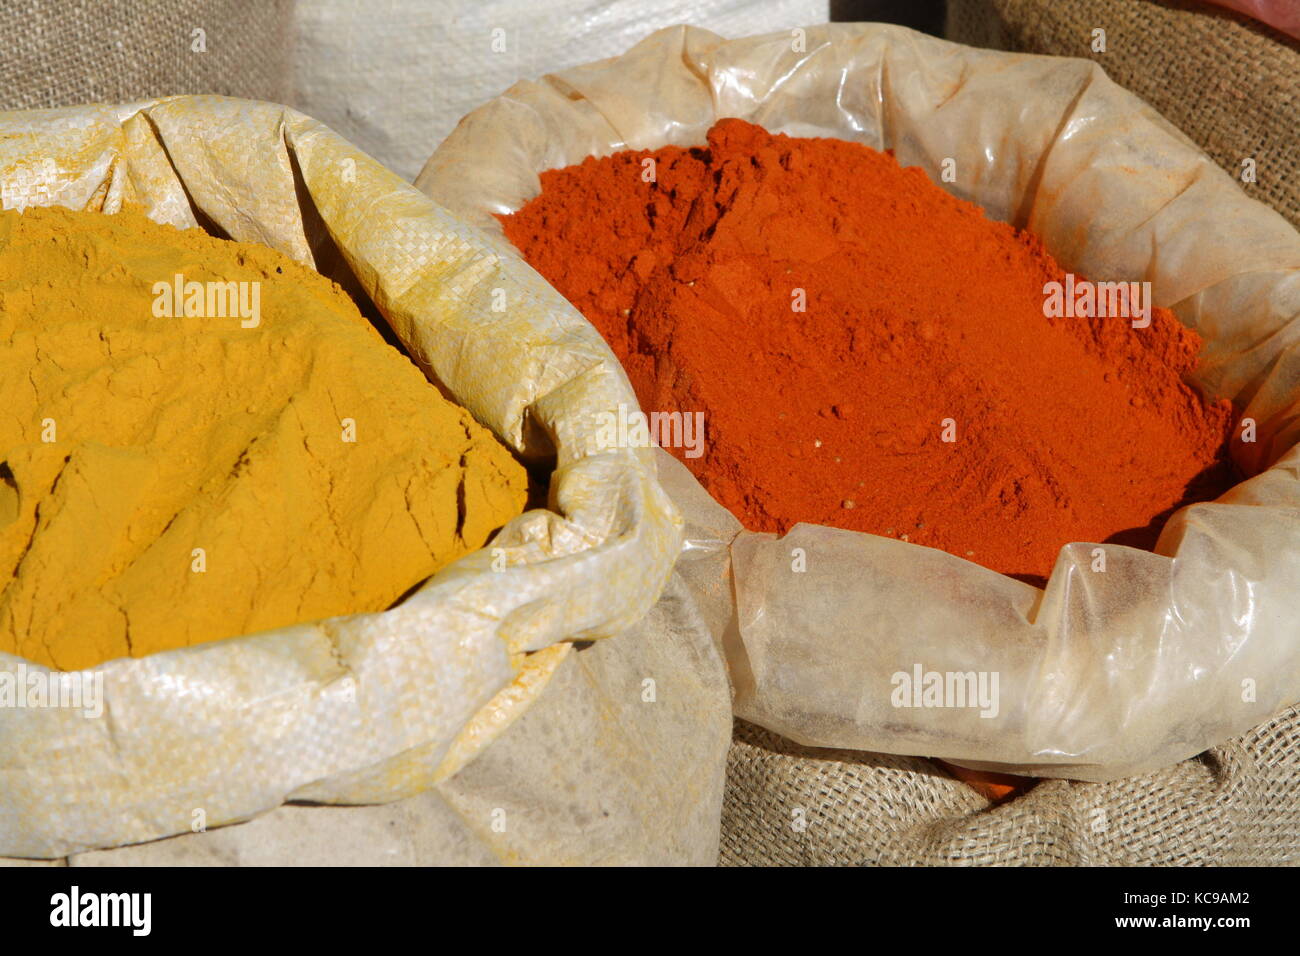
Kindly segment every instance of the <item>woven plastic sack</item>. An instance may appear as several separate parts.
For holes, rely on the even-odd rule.
[[[833,25],[732,41],[689,27],[659,32],[622,56],[521,84],[469,115],[431,158],[416,185],[473,223],[495,229],[492,214],[514,210],[539,191],[538,172],[622,149],[701,144],[716,118],[735,115],[788,135],[840,137],[895,151],[901,163],[924,168],[937,183],[944,159],[956,159],[957,181],[945,187],[997,218],[1035,231],[1065,268],[1094,280],[1150,280],[1155,304],[1169,307],[1207,340],[1199,379],[1207,391],[1232,398],[1257,425],[1257,442],[1245,444],[1238,464],[1249,478],[1216,501],[1183,508],[1170,519],[1154,553],[1105,544],[1105,572],[1092,571],[1094,543],[1065,544],[1044,590],[939,551],[876,536],[801,523],[782,538],[746,532],[676,463],[661,465],[661,476],[688,521],[688,549],[679,569],[694,582],[728,658],[737,715],[808,746],[935,756],[978,768],[1102,781],[1170,765],[1253,727],[1300,699],[1295,599],[1300,587],[1300,238],[1278,214],[1249,198],[1185,137],[1087,61],[977,51],[887,25]],[[996,715],[975,707],[894,707],[894,676],[919,668],[944,675],[998,676]]]
[[[292,105],[325,122],[409,181],[417,174],[430,153],[464,114],[520,79],[618,53],[654,31],[683,21],[718,30],[756,32],[828,17],[828,0],[563,0],[384,0],[379,17],[373,5],[349,0],[310,0],[293,6]]]
[[[144,844],[77,854],[66,860],[69,866],[238,865],[482,865],[517,863],[561,865],[672,864],[712,865],[718,858],[723,762],[730,739],[731,720],[724,668],[684,584],[674,577],[658,602],[637,625],[613,639],[557,648],[566,657],[546,675],[546,688],[478,757],[418,795],[379,806],[335,807],[284,805],[246,823]],[[656,681],[655,701],[646,701],[645,680]]]
[[[680,548],[681,520],[655,478],[649,451],[602,447],[592,439],[602,413],[635,400],[617,361],[587,322],[531,271],[323,126],[282,106],[216,97],[180,97],[136,104],[0,114],[0,200],[7,209],[51,204],[110,212],[135,202],[157,221],[266,244],[335,278],[372,302],[422,370],[535,468],[553,464],[549,507],[517,517],[483,550],[446,567],[395,608],[103,664],[103,720],[66,708],[0,709],[0,856],[55,857],[191,831],[200,809],[207,827],[242,820],[290,801],[375,804],[409,796],[455,777],[532,705],[573,652],[565,642],[607,638],[633,626],[658,599]],[[630,680],[603,693],[639,704],[602,707],[620,721],[598,721],[596,735],[568,723],[593,720],[593,692],[556,702],[541,733],[546,753],[523,751],[516,762],[538,792],[557,779],[571,795],[534,810],[533,832],[547,834],[546,814],[580,806],[571,769],[594,749],[641,756],[606,772],[602,812],[623,824],[624,855],[716,853],[717,820],[672,819],[653,808],[674,803],[683,779],[695,781],[700,801],[719,803],[729,715],[722,665],[680,649],[659,656],[651,677],[680,691],[673,709],[641,706],[641,686]],[[464,820],[480,854],[545,860],[485,818]],[[0,673],[44,669],[0,653]],[[504,313],[489,308],[500,289],[511,307]],[[679,741],[693,731],[705,745],[684,749]]]

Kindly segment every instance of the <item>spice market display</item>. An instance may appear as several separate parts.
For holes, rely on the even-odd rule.
[[[456,97],[419,80],[397,34],[429,27],[430,9],[379,16],[394,51],[340,116],[309,115],[310,68],[284,61],[284,84],[242,99],[183,83],[126,87],[110,106],[72,95],[0,109],[0,865],[835,865],[1300,863],[1300,629],[1300,233],[1260,200],[1279,175],[1270,155],[1229,170],[1088,59],[974,49],[893,25],[832,23],[731,39],[695,26],[639,26],[618,51],[525,69],[529,37],[505,7],[487,49],[516,54],[520,83],[491,91],[451,129],[420,131],[432,154],[418,176],[374,156],[411,132],[383,130],[373,93]],[[327,0],[285,13],[304,61],[329,50],[335,92],[364,61],[365,30]],[[477,76],[472,45],[419,51],[440,69]],[[439,7],[438,29],[459,37],[463,19]]]

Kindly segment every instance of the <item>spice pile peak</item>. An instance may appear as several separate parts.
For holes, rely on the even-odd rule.
[[[343,614],[382,610],[449,561],[483,545],[491,533],[523,509],[526,474],[503,446],[463,410],[449,403],[406,357],[385,342],[338,285],[268,248],[157,225],[135,210],[113,215],[40,208],[0,212],[0,611],[0,650],[64,670]]]

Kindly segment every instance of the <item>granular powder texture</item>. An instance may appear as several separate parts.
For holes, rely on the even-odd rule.
[[[502,221],[507,235],[539,271],[596,325],[622,361],[645,411],[704,411],[707,439],[703,456],[682,458],[713,496],[753,530],[781,532],[800,521],[860,530],[937,548],[1040,584],[1065,542],[1096,541],[1151,547],[1166,516],[1181,503],[1218,494],[1230,479],[1224,449],[1234,418],[1230,402],[1206,402],[1183,378],[1195,368],[1200,339],[1166,310],[1156,308],[1146,329],[1125,318],[1045,318],[1044,285],[1065,275],[1034,235],[988,219],[979,207],[946,194],[918,168],[901,168],[891,155],[841,140],[787,138],[738,120],[722,120],[709,132],[707,148],[625,152],[541,174],[542,194]]]
[[[65,670],[342,614],[384,609],[442,565],[483,544],[492,531],[522,510],[526,493],[525,471],[489,432],[443,398],[406,357],[386,343],[336,284],[269,249],[154,224],[138,212],[105,215],[52,208],[0,215],[0,650]],[[260,322],[214,315],[159,316],[157,283],[171,284],[179,273],[186,282],[258,282]]]

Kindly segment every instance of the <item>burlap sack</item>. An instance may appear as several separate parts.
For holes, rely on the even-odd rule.
[[[123,0],[110,4],[86,0],[52,3],[42,0],[7,0],[0,8],[0,111],[50,108],[94,102],[123,102],[179,94],[217,94],[280,102],[285,100],[289,74],[288,47],[292,0],[264,0],[252,4],[235,0]]]
[[[51,4],[38,0],[8,0],[0,8],[0,109],[46,109],[88,103],[116,103],[181,94],[216,94],[262,100],[284,101],[289,91],[289,53],[292,0],[262,0],[254,5],[234,0],[120,0],[110,5],[87,0]]]
[[[1226,172],[1240,179],[1243,159],[1255,159],[1257,182],[1242,184],[1247,194],[1270,204],[1295,225],[1300,226],[1300,65],[1300,42],[1242,15],[1203,3],[1137,0],[948,0],[947,37],[962,43],[1012,51],[1089,58],[1100,64],[1111,78],[1143,98],[1205,150]],[[1105,29],[1106,52],[1092,50],[1093,30]]]
[[[1146,775],[1105,783],[1044,780],[1011,802],[991,809],[985,799],[925,759],[803,747],[744,721],[737,721],[728,772],[722,822],[721,865],[1062,865],[1173,866],[1300,865],[1300,708],[1289,712],[1199,757]]]

